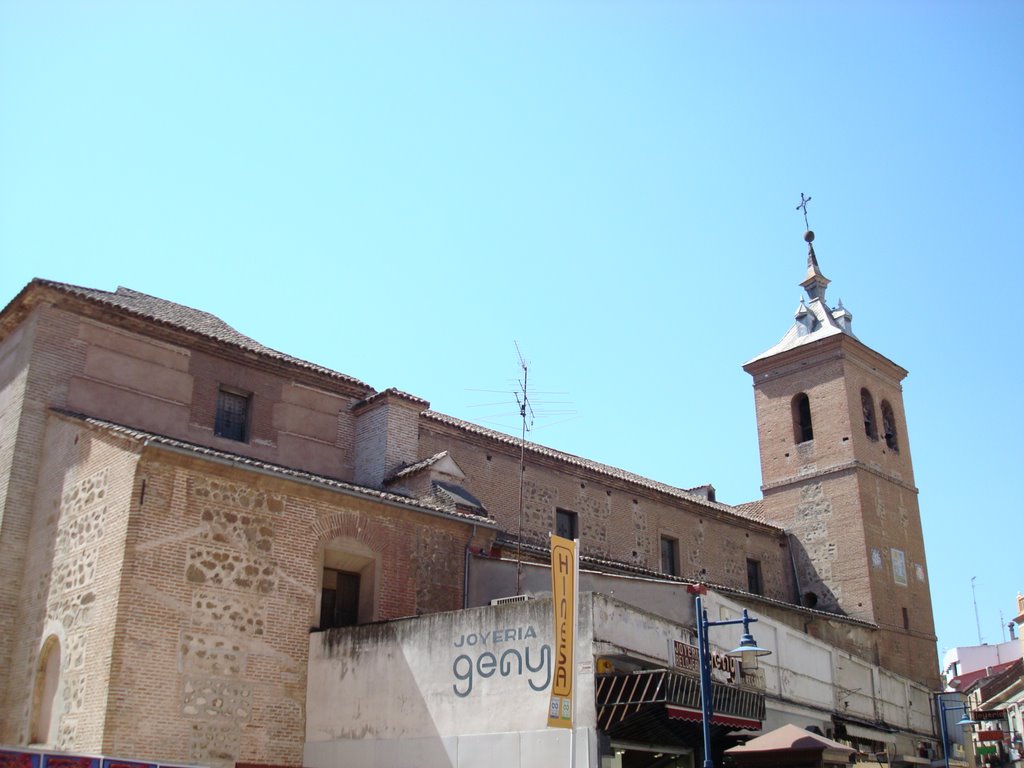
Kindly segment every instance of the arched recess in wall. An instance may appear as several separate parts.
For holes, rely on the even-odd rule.
[[[377,617],[377,587],[380,577],[381,555],[365,544],[348,536],[339,536],[322,543],[320,589],[315,612],[315,625],[320,629],[347,626],[375,621]]]
[[[57,635],[50,635],[43,644],[38,658],[34,683],[30,739],[33,744],[55,745],[58,733],[60,714],[63,707],[61,693],[61,644]]]
[[[878,434],[875,416],[875,408],[873,398],[869,390],[862,387],[861,394],[861,399],[864,427],[866,436],[870,439],[874,441],[878,439]]]
[[[813,430],[809,398],[806,393],[801,392],[794,396],[791,404],[794,429],[794,440],[797,444],[813,440]]]
[[[892,407],[887,400],[883,400],[881,404],[883,431],[886,444],[889,448],[895,452],[899,452],[899,445],[897,435],[895,418]]]

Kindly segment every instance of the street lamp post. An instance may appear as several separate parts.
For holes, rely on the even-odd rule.
[[[699,664],[700,672],[700,693],[702,714],[704,760],[702,768],[714,768],[711,756],[711,744],[710,729],[713,712],[713,691],[711,677],[711,658],[708,631],[711,626],[743,624],[743,633],[738,647],[727,654],[741,659],[741,664],[745,670],[757,669],[757,658],[772,653],[768,650],[758,646],[749,632],[749,624],[757,621],[757,618],[750,618],[745,608],[741,619],[716,621],[709,621],[703,602],[702,597],[699,593],[695,598]]]
[[[946,722],[946,712],[960,711],[964,712],[963,717],[956,724],[961,727],[977,723],[968,714],[968,707],[966,703],[947,705],[942,697],[941,693],[935,696],[939,706],[940,722],[940,728],[942,740],[944,763],[945,768],[950,768],[949,751],[950,746]]]

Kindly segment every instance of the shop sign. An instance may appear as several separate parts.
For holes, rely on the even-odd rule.
[[[1001,741],[1003,738],[1003,732],[1000,730],[985,730],[976,732],[975,735],[978,741],[986,742],[987,741]]]
[[[548,713],[548,727],[573,728],[574,648],[575,644],[578,562],[577,541],[551,535],[551,566],[554,630],[554,669]]]
[[[997,748],[994,746],[982,746],[975,749],[976,754],[981,755],[993,755],[997,753]]]
[[[531,690],[540,692],[548,688],[552,678],[552,647],[546,643],[537,648],[538,631],[533,625],[524,625],[462,633],[452,646],[460,651],[452,663],[453,684],[451,688],[457,697],[464,698],[473,694],[475,683],[492,677],[503,678],[521,678],[525,676]]]
[[[1001,709],[997,710],[972,710],[972,719],[981,722],[986,721],[1001,720],[1005,718],[1005,709]]]
[[[735,657],[712,650],[710,658],[711,673],[713,679],[731,684],[736,682],[738,665]],[[674,663],[675,667],[699,676],[699,651],[697,647],[675,639],[674,644]]]

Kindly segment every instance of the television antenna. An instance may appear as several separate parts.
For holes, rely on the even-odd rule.
[[[541,396],[565,396],[565,391],[541,391],[533,389],[530,378],[531,370],[530,362],[525,357],[519,343],[514,341],[519,371],[514,390],[471,390],[473,391],[497,393],[504,395],[512,394],[517,408],[517,424],[513,427],[508,421],[508,400],[483,404],[474,407],[498,407],[501,411],[478,420],[482,422],[489,422],[509,433],[518,432],[520,452],[517,542],[516,595],[520,594],[522,587],[522,549],[525,507],[525,450],[528,433],[577,417],[577,411],[563,406],[571,406],[571,401],[558,399],[550,400],[536,399]],[[548,417],[564,417],[555,422],[537,425],[538,421]],[[491,420],[496,416],[502,418],[503,423]]]
[[[526,432],[533,427],[535,416],[529,397],[528,383],[529,365],[523,356],[517,340],[515,346],[522,374],[519,380],[520,390],[514,393],[519,409],[521,420],[520,460],[517,548],[516,594],[521,594],[523,522],[524,514],[525,453]]]

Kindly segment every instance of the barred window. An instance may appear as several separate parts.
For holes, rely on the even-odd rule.
[[[250,396],[228,390],[221,389],[218,394],[214,433],[218,436],[237,441],[246,442],[248,438],[248,423]]]

